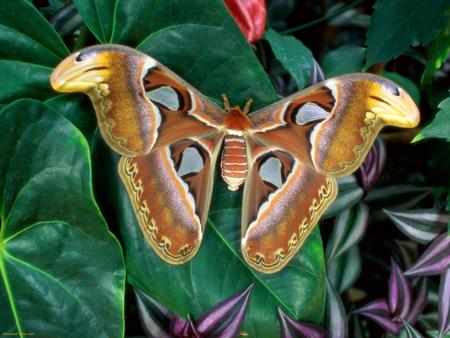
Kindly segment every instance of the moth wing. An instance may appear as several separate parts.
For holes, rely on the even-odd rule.
[[[195,137],[209,133],[218,128],[225,112],[219,109],[180,77],[154,59],[136,50],[121,45],[99,45],[86,48],[69,56],[58,65],[51,76],[51,84],[54,89],[61,92],[82,92],[88,94],[93,104],[102,136],[111,148],[123,156],[134,157],[148,154],[158,142],[161,146],[173,143],[185,137],[188,130],[190,136]]]
[[[381,128],[387,125],[408,128],[415,127],[419,121],[419,112],[414,102],[406,92],[390,80],[374,75],[361,73],[346,75],[330,79],[291,96],[266,108],[249,115],[254,136],[260,143],[281,149],[291,154],[304,164],[324,175],[337,177],[347,175],[353,172],[360,166]]]
[[[165,261],[174,264],[181,264],[192,258],[199,248],[209,208],[213,186],[215,165],[223,135],[216,134],[199,140],[185,139],[172,144],[160,147],[141,157],[122,157],[119,164],[119,173],[128,193],[137,219],[144,236],[157,254]]]
[[[241,247],[244,258],[250,266],[264,273],[273,273],[282,269],[299,249],[312,230],[323,213],[334,200],[337,193],[337,185],[334,178],[323,176],[285,152],[277,150],[268,151],[262,150],[257,153],[250,169],[244,189],[242,219],[242,236]]]

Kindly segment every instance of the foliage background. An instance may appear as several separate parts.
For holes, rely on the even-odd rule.
[[[377,298],[386,298],[392,259],[407,271],[431,242],[422,240],[447,232],[450,154],[448,53],[450,49],[449,0],[314,1],[274,0],[267,2],[268,17],[265,37],[252,45],[247,42],[221,0],[132,0],[16,1],[0,0],[0,123],[2,127],[0,167],[0,273],[0,333],[85,337],[144,335],[137,313],[158,316],[154,311],[136,303],[133,289],[140,290],[184,320],[189,315],[194,321],[218,303],[254,284],[241,332],[253,337],[276,337],[281,334],[277,308],[295,320],[325,327],[333,337],[377,337],[388,334],[376,324],[354,314],[354,310]],[[89,44],[114,42],[132,46],[156,58],[208,96],[220,102],[220,94],[226,92],[234,104],[242,104],[252,96],[255,110],[312,83],[320,63],[326,77],[357,71],[369,71],[387,76],[402,85],[421,106],[422,125],[414,130],[385,130],[378,142],[379,152],[386,148],[386,165],[378,153],[368,170],[382,176],[370,190],[362,173],[342,179],[339,197],[303,248],[283,272],[268,276],[253,271],[244,264],[239,251],[241,194],[228,192],[221,180],[216,180],[212,206],[201,250],[189,264],[171,267],[160,260],[144,242],[124,190],[116,174],[117,156],[108,150],[97,132],[94,114],[86,97],[79,95],[59,95],[49,88],[49,76],[54,66],[71,52]],[[423,312],[401,334],[439,335],[449,327],[449,302],[439,302],[439,275],[448,267],[446,250],[440,256],[441,268],[428,271],[428,294]],[[422,232],[414,238],[410,231]]]

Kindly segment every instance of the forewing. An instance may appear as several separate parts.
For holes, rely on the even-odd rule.
[[[278,148],[288,152],[304,164],[324,175],[339,177],[353,173],[362,162],[381,128],[386,125],[409,128],[417,125],[419,121],[418,109],[408,94],[394,83],[379,76],[368,74],[351,74],[330,79],[291,96],[271,106],[250,114],[253,138],[261,144]]]
[[[188,136],[197,137],[212,133],[219,128],[224,112],[218,108],[191,86],[171,71],[152,58],[131,48],[118,45],[100,45],[89,47],[69,56],[59,64],[52,74],[51,83],[55,90],[63,92],[82,92],[88,94],[94,106],[102,135],[110,147],[120,154],[129,157],[141,156],[149,153],[157,143],[161,146],[171,144]]]
[[[244,190],[242,218],[242,239],[241,243],[243,256],[249,265],[258,270],[265,273],[273,273],[282,269],[299,249],[312,230],[323,213],[333,201],[337,193],[336,179],[319,174],[287,153],[280,151],[259,150],[254,148],[255,158],[248,175]]]
[[[215,165],[222,138],[221,133],[210,137],[199,140],[185,139],[170,145],[161,147],[152,151],[147,156],[131,158],[123,157],[119,164],[119,173],[128,193],[139,224],[144,235],[148,242],[162,259],[173,264],[181,264],[192,258],[199,248],[209,208],[214,178]]]

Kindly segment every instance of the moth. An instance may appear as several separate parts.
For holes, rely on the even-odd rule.
[[[352,173],[360,166],[380,129],[387,125],[408,128],[418,126],[419,111],[410,96],[396,84],[380,76],[358,73],[333,78],[296,93],[262,109],[249,113],[251,100],[243,107],[231,106],[226,98],[222,109],[170,70],[152,58],[136,50],[121,45],[98,45],[81,50],[64,59],[51,74],[51,86],[58,92],[80,92],[88,95],[94,106],[101,134],[109,146],[121,155],[118,170],[129,197],[142,232],[149,244],[164,261],[173,264],[181,264],[191,259],[200,247],[210,204],[216,162],[220,156],[221,176],[231,190],[236,190],[243,186],[241,229],[241,251],[246,262],[255,269],[264,273],[273,273],[282,269],[299,249],[337,195],[337,178]]]

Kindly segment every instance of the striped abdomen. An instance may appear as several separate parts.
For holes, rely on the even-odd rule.
[[[224,147],[221,160],[222,178],[228,184],[228,188],[233,191],[237,190],[241,184],[243,184],[246,178],[248,170],[248,164],[247,157],[245,140],[242,135],[234,135],[227,133],[224,140]]]

